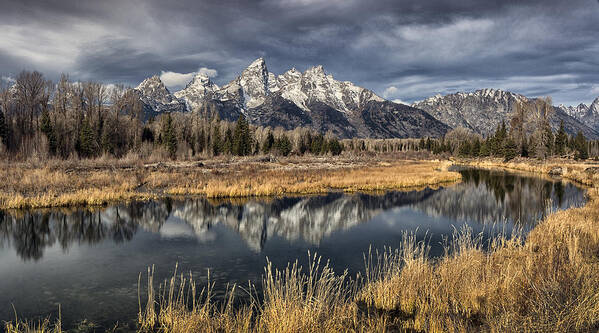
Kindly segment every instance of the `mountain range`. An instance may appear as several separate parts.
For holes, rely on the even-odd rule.
[[[489,135],[502,120],[509,124],[509,118],[517,102],[524,102],[534,100],[519,94],[495,89],[484,89],[466,93],[461,92],[443,96],[437,95],[411,105],[391,102],[377,95],[372,91],[355,85],[351,82],[337,80],[320,66],[315,66],[301,72],[293,68],[280,75],[269,72],[263,57],[254,61],[232,81],[220,87],[204,74],[198,73],[182,90],[171,93],[157,75],[143,81],[135,90],[143,103],[146,118],[165,112],[195,111],[218,114],[221,119],[233,121],[243,114],[251,124],[289,129],[300,127],[308,127],[323,133],[330,132],[340,138],[389,138],[440,137],[453,128],[464,127],[483,135]],[[556,130],[562,121],[567,132],[572,135],[581,130],[587,138],[599,139],[599,97],[589,106],[582,104],[576,107],[557,106],[550,122]]]
[[[439,137],[446,133],[450,128],[422,110],[406,105],[394,103],[384,99],[367,89],[359,87],[350,82],[335,80],[332,75],[326,74],[322,66],[315,66],[302,73],[294,68],[281,75],[276,75],[268,71],[264,58],[258,58],[236,78],[221,88],[203,74],[197,74],[183,90],[171,94],[157,76],[146,79],[135,89],[140,95],[147,112],[154,114],[166,111],[177,111],[181,109],[214,111],[223,119],[235,121],[242,112],[251,124],[289,129],[303,126],[308,127],[324,133],[330,131],[339,138],[362,137],[380,138],[395,137],[421,137],[426,136]]]
[[[483,89],[467,93],[460,92],[443,96],[437,95],[412,104],[413,107],[424,110],[442,122],[453,128],[460,127],[468,128],[475,132],[486,136],[494,132],[498,125],[503,121],[509,124],[510,117],[518,102],[529,102],[535,100],[522,95],[497,89]],[[587,138],[599,139],[599,97],[590,108],[582,104],[581,111],[568,107],[561,106],[554,107],[554,114],[550,120],[552,128],[557,131],[562,120],[567,133],[574,136],[580,129]]]

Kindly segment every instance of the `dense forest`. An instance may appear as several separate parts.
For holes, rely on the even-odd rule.
[[[548,121],[554,112],[549,97],[524,104],[518,104],[508,124],[502,122],[491,136],[484,137],[464,128],[453,129],[441,138],[399,139],[353,139],[340,141],[330,134],[317,133],[307,128],[300,128],[290,131],[253,126],[241,115],[236,122],[220,121],[216,112],[207,108],[187,113],[165,113],[144,122],[143,105],[136,90],[119,85],[108,86],[95,82],[71,82],[66,74],[56,83],[45,79],[42,73],[22,71],[14,84],[0,87],[0,156],[6,159],[25,160],[29,158],[93,158],[107,155],[119,158],[131,154],[143,159],[187,159],[225,155],[247,156],[260,154],[287,155],[291,154],[338,155],[344,150],[354,153],[370,152],[427,151],[432,153],[466,157],[502,157],[508,160],[518,156],[543,159],[554,156],[582,159],[599,156],[599,142],[586,140],[582,133],[572,136],[566,134],[563,125],[554,133]]]
[[[317,155],[326,154],[339,155],[343,149],[339,141],[331,135],[325,135],[303,128],[291,131],[251,126],[242,114],[236,122],[221,121],[214,111],[207,110],[185,113],[167,113],[144,122],[143,105],[135,90],[118,85],[108,87],[98,82],[70,82],[68,76],[63,75],[58,83],[47,81],[41,73],[23,71],[18,76],[14,85],[0,88],[0,154],[7,158],[18,159],[55,157],[60,158],[93,158],[107,154],[119,158],[131,153],[145,159],[156,158],[188,159],[200,156],[215,156],[224,154],[244,156],[263,153],[283,155],[308,153]]]

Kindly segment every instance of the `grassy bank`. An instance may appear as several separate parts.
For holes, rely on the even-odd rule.
[[[523,159],[519,158],[506,162],[501,159],[487,158],[489,159],[468,159],[458,160],[457,163],[474,167],[491,169],[496,168],[509,170],[522,171],[544,175],[553,175],[562,177],[587,186],[599,186],[599,168],[599,163],[595,162],[578,162],[568,159],[552,159],[544,161],[531,159]]]
[[[358,278],[335,274],[327,264],[312,255],[309,266],[302,269],[294,263],[284,269],[277,269],[268,264],[262,281],[263,297],[254,297],[240,306],[234,306],[237,288],[230,288],[224,303],[214,301],[211,283],[200,290],[190,275],[176,273],[157,289],[151,270],[147,274],[149,288],[143,292],[139,315],[140,331],[183,332],[396,332],[406,331],[451,332],[487,331],[494,332],[595,332],[599,330],[599,193],[595,174],[585,170],[590,166],[559,161],[564,176],[594,187],[589,190],[589,200],[584,207],[553,213],[535,227],[525,239],[517,236],[494,238],[487,250],[483,250],[481,238],[467,229],[457,231],[447,247],[445,255],[435,260],[428,258],[428,244],[416,241],[413,235],[405,234],[400,249],[367,254],[365,274]],[[509,165],[497,161],[469,162],[484,167],[507,168],[539,173],[552,171],[552,166],[523,161]],[[245,290],[255,290],[246,286]]]
[[[0,183],[0,209],[34,208],[83,205],[101,205],[122,200],[143,200],[168,195],[204,195],[210,198],[217,198],[324,193],[334,190],[347,191],[365,191],[398,189],[421,186],[430,186],[459,181],[460,174],[447,171],[448,162],[398,160],[391,157],[387,159],[345,159],[339,158],[289,158],[271,162],[253,158],[219,159],[196,162],[177,162],[145,164],[140,161],[96,160],[79,162],[53,161],[42,163],[4,163],[0,169],[0,178],[7,181]]]

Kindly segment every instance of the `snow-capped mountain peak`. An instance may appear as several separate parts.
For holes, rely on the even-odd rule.
[[[589,107],[589,110],[595,114],[598,114],[599,116],[599,97],[597,97],[591,104]]]
[[[199,73],[194,76],[194,77],[190,83],[188,83],[187,87],[195,85],[198,86],[202,86],[206,87],[209,86],[218,87],[211,81],[210,77],[203,73]]]
[[[177,112],[186,110],[185,102],[175,97],[168,89],[161,80],[159,76],[155,75],[148,78],[143,81],[134,89],[138,94],[145,107],[148,112],[153,115],[164,112]]]
[[[168,88],[164,85],[159,76],[155,75],[148,78],[141,82],[135,89],[140,92],[144,96],[150,98],[157,102],[164,103],[170,103],[173,101],[173,97]]]
[[[382,102],[383,99],[367,89],[361,88],[348,81],[336,81],[332,75],[326,73],[322,65],[313,66],[302,73],[294,68],[278,76],[268,71],[264,58],[258,58],[242,71],[241,75],[221,88],[216,87],[207,77],[197,77],[185,88],[174,95],[185,100],[190,108],[200,107],[206,99],[216,99],[221,101],[232,102],[245,111],[258,107],[265,103],[269,95],[275,93],[279,94],[285,99],[290,101],[304,111],[310,112],[309,104],[319,102],[343,112],[349,112],[363,105],[371,100]]]
[[[269,73],[267,69],[266,64],[263,58],[258,58],[247,67],[242,73],[240,77],[238,77],[237,82],[241,88],[241,96],[244,109],[251,108],[261,105],[265,101],[265,97],[269,94]]]
[[[177,98],[182,99],[186,102],[188,111],[195,110],[199,108],[203,105],[204,100],[208,98],[212,98],[215,92],[219,90],[219,87],[214,83],[211,80],[208,76],[202,73],[197,73],[194,77],[186,86],[183,90],[178,91],[174,94]]]
[[[266,69],[266,63],[263,57],[259,57],[250,64],[246,69],[246,70],[252,68],[257,68],[261,70],[264,69]]]

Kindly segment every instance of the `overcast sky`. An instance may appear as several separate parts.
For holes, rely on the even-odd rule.
[[[216,83],[223,84],[232,79],[256,58],[264,57],[270,71],[279,74],[292,67],[302,70],[319,63],[338,80],[348,80],[372,90],[386,98],[412,102],[432,95],[487,88],[500,88],[531,96],[552,95],[556,104],[589,103],[599,95],[599,2],[595,0],[499,0],[495,1],[473,0],[391,0],[387,1],[341,0],[187,1],[100,1],[56,0],[52,1],[0,0],[0,80],[8,81],[24,69],[41,71],[54,80],[64,71],[74,80],[94,80],[110,83],[123,83],[134,86],[146,77],[159,73],[173,90],[200,71],[212,76]]]

